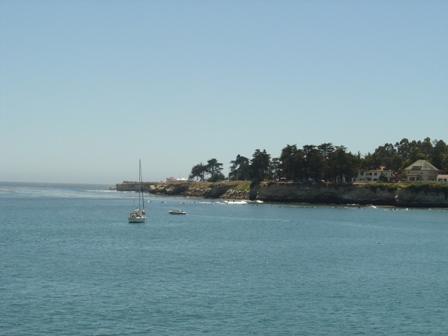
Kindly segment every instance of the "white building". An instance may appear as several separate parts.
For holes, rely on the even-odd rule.
[[[437,177],[441,172],[439,169],[434,166],[429,162],[425,160],[417,160],[416,162],[404,169],[407,177],[407,181],[436,181]]]
[[[371,170],[365,171],[359,171],[357,176],[355,180],[355,182],[378,182],[381,180],[379,179],[382,174],[387,178],[387,181],[389,181],[395,176],[395,172],[391,170],[386,170],[384,166],[381,166],[380,169]]]

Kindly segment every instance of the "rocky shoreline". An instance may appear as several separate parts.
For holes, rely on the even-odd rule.
[[[177,182],[155,183],[142,183],[143,190],[155,195],[166,196],[176,196],[193,197],[217,199],[249,199],[250,187],[250,182],[241,183],[237,182],[221,183],[193,182]],[[128,182],[127,181],[116,185],[116,191],[138,191],[138,184],[135,182]]]
[[[151,185],[149,189],[149,193],[157,195],[176,195],[192,197],[212,198],[213,199],[219,198],[224,199],[249,199],[249,191],[236,190],[234,187],[221,185],[208,187],[189,185]]]
[[[151,194],[165,196],[198,197],[216,199],[246,199],[266,202],[287,203],[339,204],[380,205],[403,207],[435,207],[448,208],[448,185],[432,185],[428,184],[414,185],[366,184],[328,184],[322,183],[318,184],[296,183],[268,182],[253,185],[249,182],[220,182],[216,183],[198,182],[168,182],[164,183],[143,183],[142,188]],[[138,191],[138,184],[134,182],[124,182],[116,186],[117,191]]]

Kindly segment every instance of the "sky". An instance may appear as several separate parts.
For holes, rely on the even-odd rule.
[[[223,173],[227,176],[231,161],[239,154],[250,159],[257,149],[264,150],[274,159],[286,145],[318,145],[325,143],[346,147],[348,151],[364,155],[387,143],[394,143],[406,138],[410,140],[448,140],[448,0],[377,0],[373,1],[287,0],[109,0],[0,0],[0,181],[88,183],[112,184],[138,180],[138,163],[141,158],[143,181],[161,181],[170,176],[186,178],[194,165],[216,158],[224,167]]]

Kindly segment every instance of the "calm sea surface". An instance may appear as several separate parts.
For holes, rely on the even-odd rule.
[[[110,191],[104,186],[0,183],[0,335],[372,335],[448,335],[448,211],[436,209],[399,209],[367,207],[227,204],[198,199],[147,197],[148,218],[146,224],[127,224],[127,215],[136,207],[136,194]],[[189,213],[185,216],[168,215],[170,209],[183,209]]]

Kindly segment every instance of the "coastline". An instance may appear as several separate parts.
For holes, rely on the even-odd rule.
[[[340,204],[378,205],[383,206],[406,207],[427,207],[448,208],[448,184],[434,184],[430,183],[412,184],[383,184],[379,183],[349,184],[304,183],[282,182],[263,182],[257,185],[247,181],[232,182],[143,182],[143,189],[153,195],[195,197],[214,199],[234,199],[239,200],[243,199],[276,203]],[[116,185],[116,191],[138,191],[138,183],[126,181]]]

